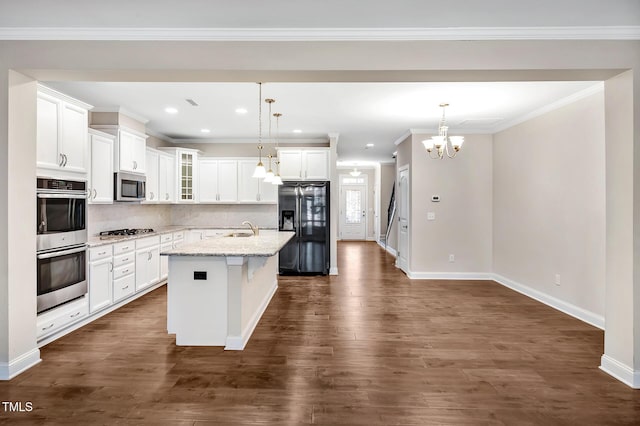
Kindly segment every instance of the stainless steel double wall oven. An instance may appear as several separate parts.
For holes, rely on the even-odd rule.
[[[38,177],[37,182],[37,307],[38,313],[87,294],[87,273],[86,269],[87,237],[86,221],[87,215],[87,182]]]

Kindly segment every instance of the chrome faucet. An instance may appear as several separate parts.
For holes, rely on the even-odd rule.
[[[242,221],[242,225],[249,225],[251,229],[253,232],[254,236],[258,236],[259,234],[259,230],[258,226],[253,226],[253,224],[252,223],[248,221],[244,221],[243,223]]]

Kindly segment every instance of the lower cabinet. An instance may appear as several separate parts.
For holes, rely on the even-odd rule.
[[[132,273],[119,279],[113,281],[113,299],[115,303],[128,297],[135,293],[135,274]]]
[[[156,283],[160,280],[160,236],[153,236],[136,240],[136,257],[135,266],[136,270],[135,277],[135,290],[139,291]]]
[[[113,259],[110,245],[109,247],[97,247],[89,250],[89,266],[88,283],[89,305],[89,312],[94,313],[111,305],[113,300],[112,287]]]

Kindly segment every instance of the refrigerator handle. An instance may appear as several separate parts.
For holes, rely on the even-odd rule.
[[[301,227],[302,223],[300,215],[301,213],[301,205],[302,191],[300,187],[296,186],[295,188],[296,202],[296,210],[295,215],[296,215],[295,219],[296,227],[296,236],[300,237],[301,235]]]

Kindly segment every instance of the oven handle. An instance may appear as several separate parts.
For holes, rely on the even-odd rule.
[[[79,194],[59,193],[37,193],[37,198],[48,199],[61,199],[59,198],[66,199],[86,199],[87,197],[86,193]]]
[[[77,253],[84,251],[86,251],[87,247],[83,245],[83,246],[76,248],[66,250],[62,251],[51,252],[37,255],[37,259],[47,259],[60,256]]]

